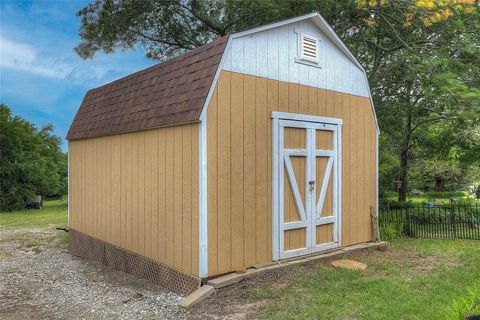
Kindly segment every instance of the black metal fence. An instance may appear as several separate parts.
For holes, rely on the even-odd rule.
[[[419,205],[400,207],[385,207],[380,209],[379,214],[379,222],[381,227],[389,225],[393,226],[400,232],[407,236],[413,237],[424,238],[455,239],[471,239],[480,240],[480,205],[451,205],[433,206]]]

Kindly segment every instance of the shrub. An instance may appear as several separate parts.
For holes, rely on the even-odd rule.
[[[5,104],[0,104],[0,211],[10,211],[24,208],[30,198],[36,195],[46,196],[51,195],[59,195],[67,191],[67,155],[61,151],[61,139],[53,134],[53,125],[46,125],[39,129],[33,124],[18,116],[14,116],[9,108]]]
[[[398,238],[402,236],[404,231],[403,224],[399,223],[386,223],[380,225],[380,236],[381,240],[388,241],[390,241]]]
[[[466,296],[456,298],[446,311],[445,319],[452,319],[464,320],[466,315],[470,313],[476,315],[480,314],[480,304],[476,303],[480,303],[480,285],[476,285],[467,292]],[[476,304],[477,304],[473,309],[471,308]]]
[[[425,192],[423,196],[427,198],[437,199],[441,198],[445,199],[452,198],[461,198],[465,196],[466,194],[465,192],[461,191],[457,191],[455,192]]]

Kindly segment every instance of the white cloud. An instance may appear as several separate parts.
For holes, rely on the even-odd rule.
[[[8,39],[4,37],[0,37],[0,67],[29,72],[43,76],[62,79],[66,78],[73,71],[73,66],[59,60],[50,61],[42,57],[42,55],[31,45]]]
[[[73,44],[64,42],[63,45],[59,45],[54,41],[55,47],[42,43],[33,45],[0,35],[0,68],[5,70],[26,72],[38,76],[54,79],[67,80],[76,84],[89,87],[99,85],[138,70],[152,64],[143,57],[143,52],[137,52],[134,54],[119,53],[115,55],[100,54],[93,60],[83,60],[72,50]]]

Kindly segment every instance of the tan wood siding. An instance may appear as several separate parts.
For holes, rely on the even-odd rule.
[[[344,122],[342,134],[342,245],[349,245],[372,240],[370,216],[370,206],[375,206],[376,192],[375,122],[368,98],[226,71],[222,71],[207,112],[208,248],[208,274],[213,275],[245,268],[257,263],[272,261],[272,135],[270,111],[279,111],[342,118]],[[320,243],[330,239],[318,239]],[[290,243],[294,247],[300,243]]]
[[[70,227],[77,230],[125,249],[148,257],[194,275],[198,274],[198,158],[199,150],[198,139],[199,124],[187,124],[138,132],[81,140],[69,141],[70,173]]]

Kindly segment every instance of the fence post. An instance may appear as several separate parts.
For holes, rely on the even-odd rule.
[[[405,205],[405,210],[406,216],[405,214],[406,219],[405,228],[406,236],[411,236],[411,232],[410,227],[411,229],[410,222],[410,217],[408,204],[406,207]]]
[[[456,237],[456,233],[455,216],[455,207],[451,201],[450,212],[450,222],[452,229],[452,236],[454,240]]]

